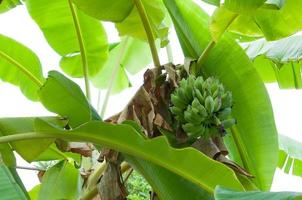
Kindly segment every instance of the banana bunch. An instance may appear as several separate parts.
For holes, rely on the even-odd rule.
[[[182,79],[179,86],[171,96],[171,102],[172,104],[171,111],[175,118],[181,125],[183,130],[188,134],[189,138],[194,139],[201,137],[207,138],[216,134],[225,135],[225,128],[229,128],[236,123],[235,119],[231,118],[232,98],[232,93],[229,91],[225,91],[224,87],[217,78],[210,77],[205,80],[200,76],[197,78],[191,75],[186,79]]]

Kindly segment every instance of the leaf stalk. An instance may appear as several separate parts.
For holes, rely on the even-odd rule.
[[[127,46],[128,38],[127,36],[124,42],[123,42],[119,52],[118,57],[114,66],[113,67],[113,71],[109,80],[109,83],[107,91],[105,97],[102,107],[101,112],[100,114],[103,119],[104,117],[108,103],[112,90],[114,86],[115,80],[118,73],[119,69],[121,66],[121,61],[125,52]]]
[[[83,73],[85,84],[86,96],[89,101],[91,100],[90,93],[89,79],[88,70],[88,64],[86,52],[85,48],[84,41],[82,33],[81,28],[78,17],[76,9],[71,0],[68,0],[68,1],[72,16],[76,32],[80,50],[82,63]]]
[[[212,40],[211,40],[207,46],[198,59],[197,62],[196,71],[195,69],[196,74],[200,74],[201,69],[210,52],[212,50],[216,43]]]
[[[155,66],[159,68],[161,66],[157,50],[155,43],[155,39],[152,31],[151,24],[149,20],[145,9],[143,4],[142,4],[141,0],[133,0],[135,5],[137,9],[144,27],[147,37],[151,52],[153,60]]]

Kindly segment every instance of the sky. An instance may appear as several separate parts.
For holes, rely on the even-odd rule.
[[[20,6],[4,14],[0,15],[0,34],[8,36],[18,41],[27,46],[35,52],[41,60],[45,77],[49,70],[60,70],[58,63],[61,57],[51,49],[44,38],[40,30],[27,13],[25,7]],[[270,96],[274,112],[277,129],[279,133],[285,135],[302,142],[301,134],[302,130],[300,113],[302,113],[302,90],[280,90],[276,84],[267,84],[266,86]],[[24,97],[18,88],[0,80],[0,117],[14,117],[37,116],[48,116],[53,114],[45,109],[40,103],[30,101]],[[144,70],[133,76],[129,75],[133,87],[119,94],[112,96],[110,99],[105,117],[110,116],[122,110],[143,81],[142,77]],[[272,188],[273,191],[280,191],[284,190],[291,191],[298,191],[302,192],[302,178],[297,177],[284,174],[281,170],[277,169]],[[30,189],[38,183],[38,179],[35,171],[21,170],[17,170],[27,189]],[[184,58],[177,40],[174,30],[170,30],[170,40],[173,53],[174,63],[183,63]],[[119,40],[118,34],[115,29],[113,24],[109,23],[104,23],[108,36],[109,42],[115,42]],[[97,108],[98,89],[92,88],[92,104]],[[168,62],[165,50],[160,50],[160,59],[162,63]],[[213,7],[205,5],[200,1],[196,1],[209,13],[213,13]],[[19,166],[31,166],[18,156],[17,162]],[[103,89],[100,93],[101,104],[102,103],[106,92]],[[75,79],[76,82],[83,88],[83,79]],[[151,63],[148,67],[152,67]]]

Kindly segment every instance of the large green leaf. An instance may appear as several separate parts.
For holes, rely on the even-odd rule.
[[[131,11],[133,7],[133,1],[131,0],[117,0],[113,1],[103,0],[73,0],[76,6],[87,14],[97,19],[105,21],[120,22],[124,20],[129,14]]]
[[[205,2],[213,5],[218,6],[220,5],[220,0],[202,0]]]
[[[104,0],[73,0],[76,5],[87,14],[97,19],[102,20],[115,22],[117,28],[119,32],[120,36],[130,36],[144,40],[147,40],[146,34],[139,14],[137,9],[132,0],[118,0],[113,2]],[[151,1],[145,0],[141,0],[141,4],[142,3],[150,22],[153,33],[156,38],[160,38],[162,42],[162,46],[164,46],[168,43],[167,39],[168,31],[168,27],[167,18],[165,19],[166,12],[162,2],[162,0],[155,0]]]
[[[0,0],[0,13],[3,13],[11,9],[16,7],[17,6],[22,4],[20,0]]]
[[[58,114],[63,117],[67,117],[69,125],[72,127],[76,127],[92,119],[92,111],[91,107],[88,102],[80,87],[75,83],[63,75],[56,71],[50,71],[47,79],[45,83],[39,92],[40,99],[43,105],[50,111]]]
[[[278,159],[278,144],[272,109],[268,95],[264,85],[257,72],[253,67],[249,59],[239,45],[231,39],[225,36],[216,45],[210,52],[202,68],[204,74],[218,77],[228,90],[232,91],[235,104],[232,112],[237,121],[237,127],[232,130],[232,136],[235,140],[237,149],[229,149],[232,155],[238,155],[234,158],[237,163],[242,163],[244,167],[256,177],[253,180],[259,188],[265,190],[269,189],[271,184]],[[164,0],[165,3],[171,15],[185,55],[191,57],[196,58],[202,53],[204,49],[210,41],[210,34],[207,27],[208,23],[208,16],[195,4],[189,0]]]
[[[20,87],[21,90],[26,97],[32,100],[38,100],[37,91],[44,81],[40,62],[37,56],[29,49],[23,45],[14,40],[10,38],[0,34],[0,79]]]
[[[81,155],[79,154],[74,153],[70,152],[63,152],[58,149],[55,144],[52,144],[35,159],[35,161],[44,161],[61,160],[66,160],[70,159],[70,158],[79,163],[80,163],[81,159]]]
[[[192,148],[176,149],[172,148],[164,136],[159,137],[152,139],[146,139],[132,127],[128,125],[117,125],[96,121],[92,121],[70,131],[66,131],[57,128],[37,118],[36,127],[38,131],[37,135],[44,133],[57,137],[73,140],[85,141],[104,146],[151,162],[167,169],[187,179],[209,192],[213,192],[216,185],[221,185],[235,189],[242,190],[242,186],[237,179],[233,171],[220,162],[215,161],[196,150]]]
[[[10,199],[19,200],[26,200],[28,199],[22,190],[14,179],[10,171],[5,165],[1,164],[0,165],[0,189],[1,199],[4,200],[12,200]]]
[[[29,162],[30,162],[36,159],[41,153],[47,149],[49,145],[53,142],[53,139],[40,139],[38,140],[34,140],[22,141],[14,142],[10,143],[10,144],[15,151],[22,156],[22,158]],[[30,117],[25,117],[27,118],[21,117],[23,118],[1,118],[0,121],[0,130],[3,135],[8,135],[17,134],[23,132],[33,132],[34,130],[34,118]],[[53,123],[54,119],[49,118]]]
[[[69,161],[62,161],[52,167],[48,170],[46,172],[43,177],[41,187],[39,191],[38,198],[38,200],[48,200],[63,199],[70,200],[77,199],[78,193],[78,188],[79,170],[78,170],[71,164],[67,162]]]
[[[141,0],[142,3],[146,11],[146,13],[149,19],[151,27],[156,38],[159,38],[164,39],[168,33],[166,30],[168,29],[164,23],[164,21],[166,13],[162,0],[155,0],[151,1],[147,0]],[[130,36],[145,40],[147,40],[147,38],[144,27],[141,20],[140,16],[136,7],[134,7],[130,13],[122,22],[116,23],[116,27],[118,30],[121,36],[127,35]]]
[[[268,59],[272,60],[274,63],[283,64],[290,62],[297,62],[301,60],[302,58],[302,37],[301,35],[297,35],[295,36],[288,37],[280,40],[274,41],[269,42],[264,39],[259,39],[259,40],[244,44],[245,49],[249,57],[253,60],[257,57],[261,55],[263,55]]]
[[[302,48],[301,35],[296,35],[298,36],[293,36],[276,41],[268,42],[264,39],[260,39],[253,42],[243,44],[247,54],[254,63],[254,65],[264,81],[267,82],[278,82],[280,88],[286,89],[287,88],[294,88],[298,89],[302,88],[302,79],[300,71],[301,69],[301,65],[300,61],[302,57]]]
[[[290,173],[297,176],[302,176],[302,145],[301,143],[283,135],[279,135],[279,162],[278,167],[282,169],[286,173]]]
[[[252,12],[256,9],[263,5],[266,0],[243,0],[245,1],[239,0],[225,0],[224,3],[227,8],[232,11],[238,13],[246,14],[250,12]]]
[[[111,94],[119,92],[126,88],[130,85],[127,75],[125,72],[125,70],[133,74],[138,72],[151,62],[152,59],[148,43],[131,37],[124,37],[121,42],[110,51],[109,57],[106,63],[102,69],[92,80],[95,86],[101,88],[105,89],[109,87],[110,83],[113,84]]]
[[[285,2],[284,0],[267,0],[265,3],[268,5],[273,5],[280,9],[281,8],[284,6]]]
[[[231,24],[238,16],[239,15],[226,9],[224,5],[222,5],[222,6],[216,9],[211,17],[210,24],[210,28],[211,36],[216,43],[226,30]]]
[[[283,5],[281,9],[266,9],[266,7],[262,7],[258,9],[251,15],[242,15],[235,20],[233,25],[230,26],[230,30],[234,32],[239,33],[246,35],[259,37],[257,36],[263,35],[266,39],[271,40],[275,40],[294,34],[302,29],[302,19],[300,16],[300,11],[302,8],[302,1],[290,0],[285,0]],[[242,1],[243,4],[246,1]]]
[[[25,196],[27,196],[27,192],[16,170],[16,159],[14,155],[13,150],[9,144],[0,144],[0,166],[5,165],[10,172],[13,177],[15,182],[18,184],[21,189],[25,194]],[[1,133],[1,129],[0,132],[0,136],[5,136]]]
[[[164,168],[147,161],[140,159],[134,157],[126,156],[126,160],[137,170],[141,173],[148,182],[159,197],[164,200],[182,200],[186,199],[193,200],[209,200],[213,199],[213,195],[202,189],[202,188],[178,175]]]
[[[9,144],[0,144],[0,163],[2,163],[9,167],[15,167],[16,165],[16,160],[12,149]],[[0,136],[4,136],[4,133],[3,135],[0,129]]]
[[[26,5],[29,13],[42,30],[48,42],[54,50],[62,56],[61,62],[60,64],[64,72],[74,77],[81,77],[83,74],[82,62],[83,58],[87,63],[83,64],[88,66],[89,75],[93,76],[100,70],[107,57],[108,46],[106,34],[104,29],[99,21],[86,15],[81,11],[77,10],[75,6],[72,5],[71,0],[54,0],[50,1],[46,0],[26,0]],[[84,46],[82,48],[83,54],[80,53],[80,46]],[[72,13],[74,10],[74,16]]]
[[[40,190],[41,186],[41,184],[37,184],[39,185],[34,186],[28,193],[30,197],[31,200],[37,200],[38,198],[38,194]]]
[[[241,192],[235,191],[221,187],[217,187],[215,191],[215,200],[301,200],[302,198],[302,193],[292,192],[263,192],[257,191],[245,192]]]
[[[12,174],[18,176],[17,173],[14,173],[16,165],[16,161],[13,152],[15,150],[25,159],[29,162],[34,161],[39,161],[60,160],[64,159],[71,158],[79,162],[80,160],[80,155],[75,153],[67,152],[63,153],[57,148],[55,144],[49,145],[53,142],[52,138],[51,140],[39,140],[16,142],[11,143],[13,150],[9,144],[0,144],[0,162],[3,162],[6,166],[10,167]],[[34,131],[33,122],[34,124],[34,118],[26,117],[22,117],[18,118],[0,118],[0,136],[10,135],[13,134],[17,134],[23,131],[32,132]],[[60,127],[64,127],[66,124],[62,122],[57,118],[53,117],[47,118],[42,118],[48,121],[55,124]],[[29,146],[34,148],[28,148]]]

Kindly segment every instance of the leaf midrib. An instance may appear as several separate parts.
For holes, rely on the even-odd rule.
[[[39,87],[42,87],[43,83],[32,73],[23,65],[13,58],[5,53],[6,52],[0,51],[0,57],[4,58],[5,60],[15,66],[34,83]]]

